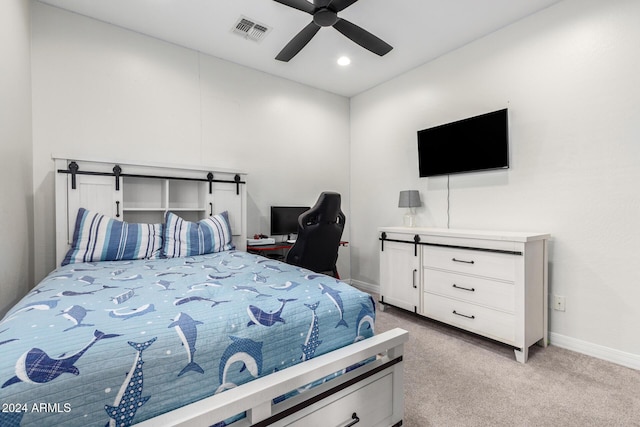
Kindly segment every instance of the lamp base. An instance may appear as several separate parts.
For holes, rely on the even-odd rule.
[[[416,226],[416,222],[415,213],[413,212],[409,209],[405,215],[404,216],[404,226],[407,227],[414,227]]]

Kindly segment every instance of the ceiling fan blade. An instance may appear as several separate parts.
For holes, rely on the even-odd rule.
[[[358,1],[359,0],[334,0],[330,2],[330,4],[331,8],[337,12],[339,12],[345,9],[354,3]]]
[[[327,7],[330,2],[331,4],[331,0],[313,0],[313,2],[316,8],[322,8]]]
[[[281,51],[276,57],[275,59],[280,61],[287,62],[295,56],[314,36],[318,32],[320,27],[312,21],[296,35]]]
[[[315,6],[307,1],[305,0],[273,0],[282,4],[290,7],[296,9],[306,12],[310,14],[313,14],[315,10]]]
[[[334,28],[353,41],[366,49],[382,57],[394,48],[379,38],[358,26],[344,19],[339,19],[333,26]]]

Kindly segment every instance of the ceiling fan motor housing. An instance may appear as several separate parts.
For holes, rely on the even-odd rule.
[[[337,13],[327,8],[322,8],[318,10],[313,14],[313,19],[314,23],[320,26],[325,27],[333,26],[338,20]]]

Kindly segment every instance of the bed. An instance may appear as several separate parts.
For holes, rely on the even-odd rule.
[[[222,172],[200,180],[191,176],[202,171],[154,165],[107,165],[100,162],[56,160],[56,202],[58,249],[57,257],[62,265],[49,274],[0,321],[0,426],[57,425],[216,425],[402,425],[402,348],[408,334],[400,329],[375,336],[375,303],[370,296],[336,279],[242,251],[246,235],[246,193],[244,180],[234,173],[229,180]],[[160,197],[145,207],[135,203],[156,191],[155,177],[161,178]],[[116,205],[119,220],[103,207],[112,204],[112,191],[124,193]],[[193,192],[183,185],[171,185],[183,180],[195,188]],[[126,222],[144,217],[153,222]]]

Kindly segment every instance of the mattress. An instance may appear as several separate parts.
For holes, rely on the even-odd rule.
[[[0,426],[48,425],[81,426],[129,425],[150,418],[369,337],[374,335],[375,303],[369,295],[333,278],[256,255],[238,251],[226,251],[213,254],[182,258],[68,264],[54,271],[8,312],[0,323]]]

